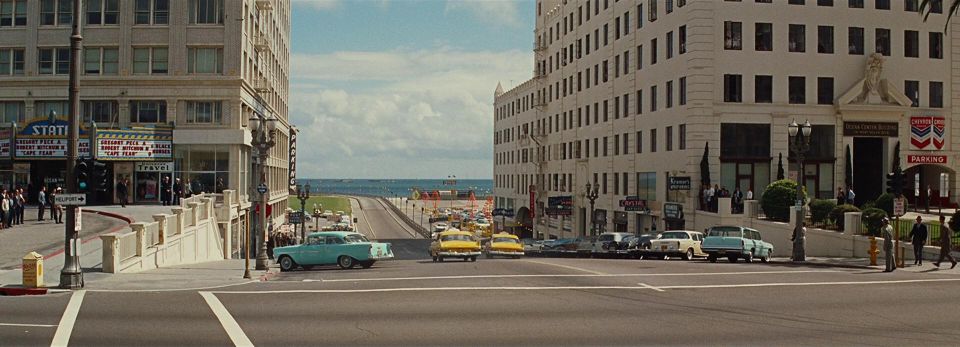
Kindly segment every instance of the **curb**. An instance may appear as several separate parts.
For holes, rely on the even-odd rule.
[[[14,296],[37,295],[44,295],[48,293],[48,288],[36,288],[14,287],[0,287],[0,295],[5,296]]]
[[[124,215],[112,212],[101,211],[97,210],[84,210],[83,212],[92,213],[104,216],[122,220],[130,224],[135,222],[131,217]]]

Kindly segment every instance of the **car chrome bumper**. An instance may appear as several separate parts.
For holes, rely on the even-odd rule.
[[[519,256],[524,254],[524,252],[522,251],[510,251],[494,250],[490,250],[486,252],[490,255],[509,256]]]
[[[395,257],[394,256],[391,252],[390,254],[378,256],[374,255],[370,255],[369,258],[369,260],[387,260],[392,259]]]
[[[438,252],[438,256],[444,257],[448,257],[457,258],[478,256],[481,255],[481,252],[477,251],[473,252]]]
[[[739,255],[744,253],[744,251],[740,249],[702,249],[703,252],[710,255],[721,255],[719,256],[728,255]]]

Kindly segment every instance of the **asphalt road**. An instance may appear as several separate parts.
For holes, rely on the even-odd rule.
[[[358,231],[373,239],[403,239],[418,238],[417,234],[413,231],[396,216],[380,201],[376,199],[364,197],[350,197],[355,200],[354,211],[354,216],[358,218]]]
[[[0,339],[3,345],[47,345],[55,339],[77,346],[232,345],[426,345],[894,345],[955,346],[960,339],[956,324],[956,304],[960,299],[960,278],[955,271],[899,272],[887,274],[875,270],[777,264],[742,264],[641,260],[524,258],[435,263],[425,260],[386,261],[366,270],[340,270],[330,267],[280,274],[268,281],[226,287],[160,292],[111,292],[91,291],[53,294],[42,297],[0,297]]]

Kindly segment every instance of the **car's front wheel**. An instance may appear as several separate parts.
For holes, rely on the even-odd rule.
[[[297,265],[296,264],[290,256],[285,255],[280,257],[279,261],[280,267],[281,272],[286,272],[294,270]]]
[[[350,269],[354,267],[355,266],[355,262],[353,258],[349,256],[343,255],[341,255],[338,259],[338,266],[343,269]]]
[[[694,252],[692,248],[690,250],[689,248],[683,256],[683,260],[692,260],[694,256]]]

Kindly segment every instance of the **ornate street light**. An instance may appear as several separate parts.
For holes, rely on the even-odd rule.
[[[599,197],[598,192],[599,188],[599,184],[592,184],[588,182],[586,185],[586,191],[585,196],[590,202],[591,207],[590,211],[591,231],[591,236],[596,235],[596,228],[595,205],[595,200]]]
[[[275,121],[277,120],[272,117],[268,118],[262,114],[256,113],[249,119],[251,125],[252,133],[252,139],[251,144],[256,154],[257,163],[259,170],[259,176],[260,180],[257,189],[260,204],[258,220],[259,249],[256,261],[256,270],[267,270],[269,262],[266,238],[268,237],[266,227],[266,206],[269,201],[269,192],[266,163],[269,156],[270,149],[275,146]],[[256,129],[252,128],[252,124],[256,124]]]
[[[300,215],[301,233],[301,243],[305,242],[306,236],[305,227],[306,229],[305,218],[305,205],[306,201],[310,198],[310,190],[311,186],[308,184],[304,185],[306,186],[300,185],[297,186],[297,192],[298,198],[301,203]]]
[[[794,121],[788,125],[788,132],[790,139],[790,149],[797,159],[799,170],[799,179],[796,190],[796,202],[797,210],[796,223],[792,237],[793,245],[792,261],[799,262],[805,261],[805,213],[803,205],[805,198],[803,191],[805,183],[805,166],[804,162],[806,153],[810,150],[810,136],[812,131],[812,127],[808,120],[801,126]]]

